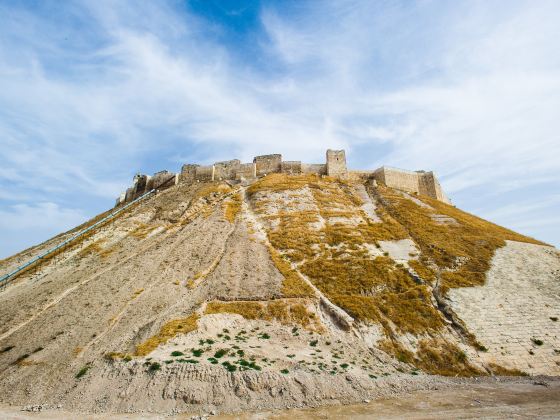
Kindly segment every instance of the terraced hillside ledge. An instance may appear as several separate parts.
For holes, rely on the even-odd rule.
[[[299,174],[273,173],[253,180],[179,183],[145,200],[43,264],[19,276],[0,296],[0,402],[11,404],[63,404],[66,410],[114,413],[144,411],[160,413],[227,411],[349,403],[410,390],[452,386],[460,376],[560,374],[560,255],[556,249],[483,220],[437,200],[387,187],[366,178]],[[1,273],[67,237],[69,232],[1,262]]]

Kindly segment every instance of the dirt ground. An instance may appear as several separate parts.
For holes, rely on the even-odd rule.
[[[545,418],[556,419],[560,418],[560,382],[546,387],[529,383],[523,384],[499,383],[440,390],[417,391],[405,396],[380,399],[369,403],[311,409],[301,409],[247,414],[239,416],[219,416],[218,419],[279,419],[335,419],[339,418],[366,419],[376,418],[387,419],[458,419],[481,418],[489,419],[504,418]]]
[[[549,379],[544,380],[527,378],[523,380],[500,379],[500,382],[494,380],[481,383],[459,384],[456,387],[414,392],[388,398],[383,398],[361,404],[343,405],[338,404],[333,406],[308,409],[280,410],[213,416],[208,414],[208,418],[224,420],[237,419],[253,420],[268,419],[369,419],[373,418],[388,419],[404,418],[411,419],[459,419],[482,418],[490,419],[513,418],[542,418],[555,419],[560,418],[560,381]],[[77,414],[60,409],[52,408],[37,412],[22,411],[20,407],[0,405],[0,417],[7,420],[35,419],[67,419],[76,418]],[[111,418],[118,419],[190,419],[199,417],[186,414],[175,416],[167,416],[143,414],[129,414],[115,415],[103,414],[91,415],[79,414],[80,419],[98,420]]]

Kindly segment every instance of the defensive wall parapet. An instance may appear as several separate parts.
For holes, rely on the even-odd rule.
[[[378,169],[361,171],[348,170],[344,150],[330,150],[326,151],[326,162],[313,164],[303,163],[299,161],[282,161],[282,154],[274,154],[255,156],[252,163],[241,163],[239,159],[217,162],[211,165],[186,164],[182,166],[180,174],[175,174],[168,171],[160,171],[151,176],[140,174],[135,175],[132,186],[119,196],[117,200],[117,205],[130,201],[153,189],[164,189],[180,183],[208,182],[228,180],[243,181],[251,180],[272,173],[328,175],[353,180],[364,180],[373,179],[377,182],[390,187],[431,197],[444,202],[451,203],[445,195],[434,173],[422,171],[410,171],[384,166]]]

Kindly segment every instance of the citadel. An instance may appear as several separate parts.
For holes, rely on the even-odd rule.
[[[282,154],[274,154],[255,156],[252,163],[241,163],[239,159],[217,162],[211,165],[184,164],[180,173],[174,173],[166,170],[157,172],[152,176],[141,174],[134,175],[133,185],[120,195],[116,202],[117,206],[131,201],[154,189],[165,189],[180,183],[187,183],[221,181],[237,182],[248,182],[271,173],[300,174],[314,174],[318,175],[375,182],[393,188],[430,197],[449,204],[449,200],[443,191],[435,174],[431,171],[410,171],[384,166],[374,170],[349,170],[346,163],[345,150],[330,150],[326,151],[326,163],[314,163],[310,164],[299,161],[282,161]]]

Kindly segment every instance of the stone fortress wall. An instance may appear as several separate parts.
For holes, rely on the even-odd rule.
[[[451,202],[442,189],[437,178],[433,172],[427,172],[422,170],[418,171],[410,171],[384,166],[373,171],[372,176],[377,182],[393,188],[430,197],[451,205]]]
[[[182,166],[181,172],[177,174],[166,171],[160,171],[151,176],[140,174],[134,176],[133,185],[120,195],[115,205],[119,205],[128,202],[153,189],[161,190],[180,183],[206,182],[227,180],[236,182],[253,180],[271,173],[302,174],[316,174],[351,179],[374,180],[381,184],[408,192],[424,195],[450,204],[450,201],[444,193],[434,173],[422,171],[409,171],[384,166],[373,171],[353,171],[347,169],[345,151],[328,149],[326,153],[326,163],[318,164],[307,164],[300,161],[282,161],[282,154],[273,154],[256,156],[251,163],[242,163],[237,159],[219,162],[209,165],[186,164]]]

